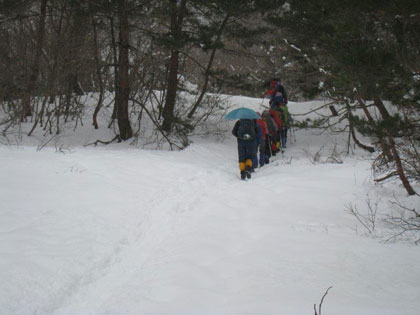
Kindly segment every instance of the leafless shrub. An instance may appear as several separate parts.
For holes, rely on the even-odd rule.
[[[327,157],[323,159],[322,157],[322,153],[324,149],[324,146],[322,146],[314,153],[312,153],[308,150],[304,150],[304,151],[312,164],[328,164],[326,163],[333,164],[342,164],[343,162],[341,155],[338,151],[337,146],[337,144],[335,144],[331,152]]]
[[[318,307],[318,310],[316,304],[314,304],[314,309],[315,313],[313,314],[317,315],[321,315],[322,313],[322,305],[326,296],[331,288],[333,287],[331,285],[326,291],[322,297],[322,298]]]
[[[366,211],[360,211],[357,206],[350,203],[346,207],[346,211],[356,218],[363,228],[365,232],[361,235],[366,235],[371,237],[378,238],[382,241],[387,242],[392,242],[401,241],[414,242],[416,245],[420,243],[420,210],[414,206],[403,203],[394,196],[394,200],[388,201],[388,213],[379,216],[379,210],[380,200],[373,201],[369,198],[366,199]],[[378,227],[380,223],[382,229],[379,236]],[[358,232],[357,227],[355,232]],[[411,202],[412,200],[407,201]]]
[[[304,150],[304,151],[312,164],[316,164],[320,163],[322,150],[324,149],[324,146],[322,146],[314,153],[313,153],[308,150]]]
[[[334,144],[333,150],[332,151],[330,155],[326,160],[326,163],[337,164],[342,164],[343,162],[342,157],[341,159],[341,155],[338,151],[337,148],[337,144]]]
[[[414,239],[414,242],[416,245],[420,243],[420,210],[414,207],[410,207],[404,204],[400,201],[395,198],[395,201],[390,202],[392,207],[392,212],[386,216],[384,220],[386,224],[390,227],[391,231],[390,236],[386,240],[387,242],[392,241],[402,240],[406,240],[410,241]]]
[[[416,182],[420,182],[420,150],[419,152],[420,144],[420,138],[413,136],[400,145],[401,154],[403,158],[402,159],[404,164],[404,168],[409,178]],[[413,131],[414,134],[419,134],[420,130],[420,127]]]
[[[346,206],[346,211],[355,217],[362,226],[369,236],[376,237],[376,229],[378,220],[378,216],[379,200],[373,202],[369,197],[366,200],[367,209],[367,213],[361,213],[357,206],[351,203]]]

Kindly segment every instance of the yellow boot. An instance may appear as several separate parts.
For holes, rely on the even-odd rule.
[[[244,180],[246,179],[246,166],[245,162],[240,162],[239,164],[241,179]]]

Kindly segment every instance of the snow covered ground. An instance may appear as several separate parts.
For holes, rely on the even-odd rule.
[[[183,151],[172,152],[140,149],[123,144],[113,144],[96,148],[78,146],[59,152],[52,146],[37,152],[34,146],[0,146],[0,314],[297,314],[313,314],[327,288],[332,286],[322,305],[322,315],[420,314],[420,251],[412,243],[384,243],[375,238],[367,237],[355,218],[345,211],[350,203],[363,209],[366,200],[384,200],[394,195],[405,198],[405,192],[397,186],[373,185],[369,163],[358,150],[355,155],[341,156],[343,164],[324,163],[337,143],[331,135],[297,129],[284,155],[275,157],[269,165],[257,170],[250,181],[240,181],[237,162],[236,141],[228,132],[224,141],[217,141],[211,137],[194,139],[194,143]],[[262,100],[243,98],[231,98],[233,103],[259,109]],[[291,113],[304,112],[318,103],[290,103]],[[311,163],[312,157],[323,147],[320,163]],[[229,122],[225,126],[228,130],[233,124]]]

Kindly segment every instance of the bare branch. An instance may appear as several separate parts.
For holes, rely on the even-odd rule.
[[[332,286],[330,286],[326,291],[323,296],[319,305],[318,310],[317,312],[316,304],[314,304],[315,315],[321,315],[322,313],[322,305],[324,301],[324,300]]]

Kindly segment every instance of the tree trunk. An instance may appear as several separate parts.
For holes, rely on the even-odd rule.
[[[32,116],[31,103],[31,98],[35,90],[40,69],[40,63],[42,51],[44,45],[45,31],[45,26],[47,6],[47,0],[41,0],[40,15],[40,19],[38,25],[38,29],[37,36],[35,57],[32,64],[32,67],[27,88],[25,95],[22,101],[23,106],[21,120],[23,121],[26,116]]]
[[[66,99],[64,113],[66,122],[70,114],[72,106],[74,106],[74,95],[83,95],[84,93],[79,80],[79,73],[84,61],[84,42],[88,33],[86,30],[90,27],[90,21],[87,17],[84,7],[81,2],[75,1],[71,10],[69,18],[70,25],[68,43],[67,41],[68,48],[65,54],[64,61],[65,65],[64,72],[67,87],[65,91]]]
[[[382,101],[379,97],[374,97],[374,103],[375,105],[378,109],[381,115],[384,120],[390,118],[390,115],[384,105]]]
[[[353,140],[357,146],[371,153],[375,152],[375,148],[366,145],[362,143],[358,140],[355,132],[355,128],[353,126],[351,122],[350,123],[350,132]]]
[[[119,18],[119,80],[118,84],[120,95],[117,105],[117,115],[120,134],[121,139],[124,140],[130,139],[133,135],[129,119],[128,108],[129,95],[130,91],[129,80],[129,30],[128,15],[127,0],[119,0],[118,12]]]
[[[394,156],[397,170],[397,172],[403,185],[407,192],[410,196],[415,195],[416,193],[409,182],[405,174],[401,160],[397,150],[396,147],[394,140],[391,134],[389,134],[388,137],[389,141],[391,145],[391,150]]]
[[[396,164],[397,172],[402,182],[404,187],[409,195],[415,195],[416,193],[410,184],[405,174],[401,159],[397,150],[395,142],[391,133],[389,130],[385,130],[394,160]],[[381,113],[383,119],[387,119],[391,117],[388,112],[381,99],[375,96],[374,101],[375,105]]]
[[[218,47],[214,47],[212,50],[211,54],[205,73],[205,78],[203,87],[200,95],[196,102],[191,110],[188,115],[188,118],[192,118],[196,111],[200,105],[203,99],[205,94],[207,91],[209,80],[211,68],[213,64],[215,57],[216,52]],[[227,14],[219,28],[215,42],[216,45],[218,41],[219,42],[225,27],[230,17],[230,14]]]
[[[170,132],[174,121],[174,112],[178,87],[179,56],[180,52],[178,47],[182,34],[182,25],[185,13],[187,0],[181,0],[180,5],[177,4],[178,0],[170,0],[171,16],[171,36],[173,41],[172,45],[170,61],[166,97],[163,112],[163,118],[162,129],[166,132]]]
[[[378,135],[378,140],[384,154],[388,163],[393,161],[393,157],[388,144],[384,138],[382,136]],[[359,104],[362,106],[362,110],[363,110],[369,122],[374,122],[374,120],[369,111],[366,105],[362,99],[360,98],[362,97],[358,97]]]
[[[167,132],[170,132],[171,130],[174,119],[174,112],[176,100],[176,96],[178,87],[178,79],[179,57],[179,51],[175,50],[172,50],[171,54],[169,70],[167,90],[165,102],[163,112],[163,117],[164,119],[162,125],[162,129]]]
[[[108,127],[109,129],[117,117],[117,104],[119,104],[120,95],[119,84],[119,71],[118,66],[119,64],[117,48],[115,32],[114,19],[111,15],[110,19],[110,23],[111,39],[113,56],[114,72],[114,94],[115,92],[114,99],[114,105],[113,112],[111,118],[112,118]]]
[[[97,120],[97,116],[102,106],[104,91],[102,76],[101,69],[100,57],[98,45],[98,40],[96,24],[95,18],[93,16],[92,20],[93,32],[93,41],[94,57],[96,66],[96,70],[97,78],[99,89],[99,97],[98,102],[93,115],[93,124],[96,130],[99,128]]]
[[[58,80],[57,76],[58,62],[59,57],[63,48],[62,37],[62,31],[63,25],[66,8],[65,6],[61,9],[60,16],[58,21],[58,25],[54,27],[54,14],[52,9],[50,12],[50,22],[54,29],[56,29],[56,36],[58,37],[54,46],[54,51],[53,60],[50,73],[50,76],[48,80],[48,89],[49,103],[51,104],[55,103],[57,92],[56,88]],[[41,126],[42,124],[42,115],[41,117]]]

